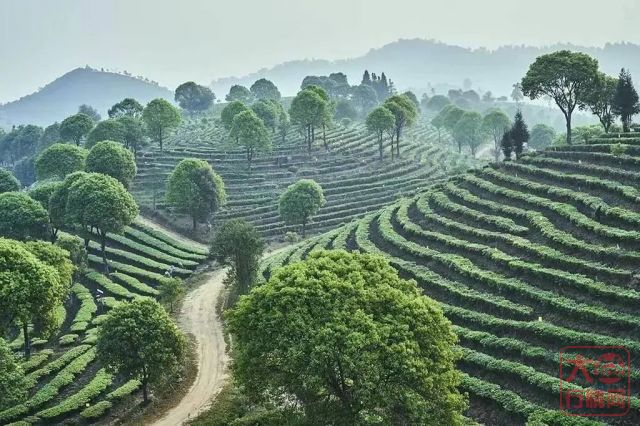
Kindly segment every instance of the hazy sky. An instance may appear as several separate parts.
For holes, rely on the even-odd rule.
[[[241,75],[288,60],[310,58],[334,59],[361,55],[371,48],[380,46],[400,38],[433,38],[458,45],[495,47],[505,44],[550,44],[558,41],[595,45],[622,40],[640,43],[640,0],[541,0],[526,2],[519,0],[223,0],[0,0],[0,103],[29,93],[73,68],[86,65],[129,71],[135,75],[142,74],[171,88],[188,79],[205,84],[218,77]]]

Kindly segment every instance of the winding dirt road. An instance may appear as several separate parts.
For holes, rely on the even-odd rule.
[[[222,323],[216,312],[216,307],[220,293],[223,288],[223,280],[226,274],[226,269],[219,269],[211,272],[206,272],[208,279],[194,291],[188,293],[183,303],[180,318],[181,329],[195,337],[197,344],[197,357],[198,371],[196,379],[190,389],[177,406],[168,411],[162,418],[153,424],[157,426],[176,426],[196,417],[210,406],[213,398],[221,388],[225,380],[227,371],[227,358]]]

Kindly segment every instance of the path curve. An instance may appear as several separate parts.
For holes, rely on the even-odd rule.
[[[180,316],[180,323],[183,330],[193,335],[197,343],[197,358],[198,372],[195,380],[188,392],[177,405],[164,414],[162,418],[153,424],[157,426],[176,426],[196,417],[210,406],[214,396],[219,392],[226,378],[227,368],[227,358],[222,323],[216,311],[219,296],[224,286],[223,280],[227,272],[226,268],[204,273],[208,275],[206,282],[193,291],[187,294],[183,303]]]

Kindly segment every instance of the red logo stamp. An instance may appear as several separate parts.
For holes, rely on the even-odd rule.
[[[559,390],[560,394],[560,409],[568,415],[575,416],[624,416],[630,411],[630,352],[623,346],[568,346],[560,349],[560,366],[559,370],[560,382]]]

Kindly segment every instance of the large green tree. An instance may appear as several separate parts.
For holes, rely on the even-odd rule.
[[[280,196],[279,203],[279,214],[286,224],[300,224],[302,227],[302,233],[303,239],[306,235],[306,226],[310,219],[326,202],[322,188],[318,183],[310,179],[302,179],[288,187],[286,191]]]
[[[82,140],[94,127],[94,122],[90,117],[85,114],[80,113],[69,117],[62,121],[60,125],[60,137],[66,141],[73,141],[78,147]]]
[[[40,203],[46,211],[48,210],[51,197],[53,194],[63,183],[62,181],[54,180],[37,181],[36,184],[29,188],[28,193],[29,196]]]
[[[141,118],[143,113],[144,107],[136,100],[132,98],[126,98],[112,106],[108,111],[109,118],[119,118],[124,117]]]
[[[292,101],[289,112],[292,124],[297,125],[304,136],[309,153],[311,151],[312,145],[315,140],[315,127],[322,124],[322,120],[327,110],[327,101],[316,91],[308,88],[300,91]]]
[[[26,192],[5,192],[0,195],[0,236],[19,240],[38,239],[42,239],[48,237],[48,228],[49,220],[47,212],[41,204],[37,201],[28,196]]]
[[[234,101],[227,104],[223,109],[221,113],[221,121],[224,127],[227,131],[231,130],[232,125],[234,117],[238,114],[245,111],[250,109],[243,103],[239,101]]]
[[[107,140],[115,141],[124,144],[125,130],[121,121],[117,119],[108,119],[98,123],[87,136],[85,146],[88,150],[99,142]]]
[[[100,239],[101,251],[105,272],[109,271],[105,247],[108,233],[121,233],[134,220],[138,213],[138,207],[132,196],[119,181],[112,177],[99,173],[86,173],[78,178],[68,189],[66,215],[68,219],[84,228],[95,228]]]
[[[27,396],[28,381],[26,379],[24,371],[13,352],[5,340],[0,337],[0,412],[23,402]]]
[[[143,121],[139,118],[128,116],[123,116],[117,119],[123,127],[123,137],[122,141],[125,147],[129,149],[133,152],[135,159],[139,150],[148,144],[148,140],[145,136],[146,129]]]
[[[233,85],[230,89],[228,94],[224,97],[227,102],[232,102],[237,101],[241,102],[245,104],[250,104],[253,100],[253,95],[249,89],[244,86],[240,85]]]
[[[354,104],[358,106],[359,111],[362,117],[365,117],[371,109],[378,105],[378,96],[375,90],[369,85],[361,84],[362,85],[351,87],[351,98]]]
[[[429,424],[462,424],[466,402],[459,390],[462,375],[454,368],[460,353],[454,348],[457,340],[451,325],[436,302],[424,296],[413,281],[403,280],[382,256],[341,251],[318,251],[310,254],[306,261],[292,264],[277,270],[266,284],[254,288],[250,294],[241,298],[228,315],[228,323],[237,349],[233,367],[234,377],[254,400],[272,402],[277,405],[296,400],[307,424],[338,424],[353,425],[376,424],[424,425]]]
[[[250,88],[250,91],[255,99],[259,100],[264,99],[269,99],[279,101],[281,97],[281,95],[278,89],[272,81],[262,78],[255,82]]]
[[[442,95],[436,95],[432,97],[431,97],[427,103],[426,107],[430,110],[438,112],[440,112],[443,108],[451,103],[449,99],[446,96]]]
[[[275,132],[278,125],[279,111],[276,105],[279,104],[277,101],[265,100],[261,100],[256,102],[250,106],[250,109],[261,119],[265,126]]]
[[[459,144],[465,144],[469,146],[472,156],[475,156],[478,146],[480,146],[485,139],[486,135],[482,127],[483,123],[483,119],[479,112],[472,111],[468,111],[463,114],[454,127],[453,135]]]
[[[515,115],[514,119],[514,123],[510,131],[510,134],[514,153],[516,154],[516,159],[519,159],[523,151],[524,144],[528,142],[529,138],[529,133],[528,128],[523,118],[522,114],[520,110],[518,110]]]
[[[209,88],[190,81],[191,82],[186,82],[177,87],[175,91],[175,101],[184,109],[191,113],[196,113],[209,109],[213,103],[215,96]]]
[[[20,183],[16,177],[9,171],[5,169],[0,169],[0,193],[9,192],[19,191],[20,187]]]
[[[78,113],[84,114],[91,118],[95,123],[99,122],[101,120],[101,116],[97,110],[93,107],[91,105],[85,104],[81,104],[78,108]]]
[[[48,325],[57,323],[55,312],[62,303],[67,294],[66,289],[66,283],[62,282],[55,268],[40,260],[22,244],[14,240],[0,238],[0,282],[0,312],[7,325],[15,322],[19,323],[22,328],[24,340],[24,351],[26,359],[30,357],[29,323],[37,323],[46,329]]]
[[[395,118],[395,138],[396,150],[395,154],[398,158],[400,155],[400,142],[403,131],[415,123],[418,115],[416,107],[411,99],[404,95],[395,95],[386,99],[384,103],[383,102],[384,107],[391,111]]]
[[[137,379],[141,381],[144,401],[149,402],[149,385],[155,384],[177,368],[182,361],[186,352],[186,342],[183,336],[166,311],[154,300],[147,298],[143,298],[120,304],[111,310],[100,328],[96,345],[98,358],[109,371],[120,374],[127,379]]]
[[[226,193],[222,179],[206,161],[191,158],[181,160],[168,178],[166,197],[168,202],[178,211],[189,214],[192,218],[193,230],[195,231],[198,222],[208,220],[211,214],[220,208],[226,201]]]
[[[123,184],[125,188],[129,188],[137,171],[135,159],[132,153],[119,143],[106,140],[97,143],[90,151],[86,159],[86,171],[89,172],[101,173],[113,177]]]
[[[48,208],[51,227],[52,239],[55,240],[60,229],[71,224],[72,220],[67,216],[67,203],[69,192],[69,188],[78,180],[84,176],[87,173],[83,171],[78,171],[68,175],[62,183],[54,189],[49,199]],[[85,247],[88,247],[89,241],[88,236],[85,236]]]
[[[180,111],[164,99],[158,98],[151,101],[145,108],[143,112],[142,118],[146,125],[147,130],[152,140],[159,145],[161,152],[163,149],[163,143],[172,131],[179,126],[182,120]]]
[[[622,123],[624,132],[629,132],[631,122],[633,115],[640,113],[640,104],[638,94],[633,84],[631,74],[623,68],[619,75],[613,99],[613,105],[612,109],[615,114],[620,116]]]
[[[266,246],[257,230],[249,223],[241,219],[232,219],[221,226],[214,238],[211,245],[210,256],[222,265],[229,267],[227,282],[233,286],[230,299],[232,304],[239,295],[247,294],[256,279],[259,262]]]
[[[547,125],[543,124],[536,124],[531,130],[529,142],[528,141],[529,146],[535,149],[543,149],[552,144],[556,134],[555,130],[551,127]]]
[[[493,138],[494,142],[494,157],[495,161],[498,161],[500,157],[500,143],[503,133],[510,128],[511,122],[508,116],[500,109],[492,109],[483,117],[482,126],[482,130]]]
[[[251,110],[247,110],[240,113],[234,117],[230,131],[230,137],[236,144],[245,147],[246,156],[249,170],[251,170],[252,161],[257,151],[267,151],[271,149],[271,140],[267,128],[261,119]]]
[[[84,148],[69,144],[57,143],[44,150],[36,159],[35,164],[36,175],[38,180],[43,180],[51,178],[63,179],[69,174],[78,171],[84,170],[88,151]]]
[[[380,160],[383,160],[383,153],[384,137],[387,133],[393,137],[393,131],[395,128],[395,118],[392,112],[383,106],[380,106],[371,111],[367,117],[366,122],[366,126],[368,131],[376,135],[378,142]]]
[[[572,115],[576,107],[586,107],[588,95],[598,78],[598,61],[584,53],[563,50],[540,56],[532,63],[521,83],[522,93],[533,100],[545,95],[553,99],[565,117],[567,133],[567,143],[571,145]]]
[[[593,114],[597,116],[604,129],[605,133],[608,133],[611,126],[615,120],[615,115],[613,111],[613,106],[618,80],[603,73],[599,73],[594,85],[592,87],[587,96],[586,103]]]

